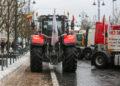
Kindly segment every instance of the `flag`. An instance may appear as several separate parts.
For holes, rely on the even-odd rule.
[[[71,24],[73,24],[73,28],[74,26],[75,20],[75,16],[73,14]]]
[[[69,13],[68,11],[67,14],[68,18],[70,14]]]
[[[107,28],[106,30],[105,18],[105,14],[103,17],[103,24],[104,36],[104,44],[106,44],[106,32]]]
[[[38,17],[38,12],[36,12],[36,17]]]
[[[54,46],[58,41],[58,36],[57,23],[55,12],[55,11],[54,9],[53,20],[52,30],[52,34],[51,45]]]
[[[109,17],[108,28],[108,38],[110,35],[110,33],[112,29],[111,24],[110,20],[111,21],[110,15]]]
[[[74,30],[74,28],[75,18],[73,14],[71,24],[71,29]]]
[[[108,40],[107,38],[108,42],[108,49],[111,50],[112,42],[111,44],[112,35],[110,34],[112,29],[111,24],[111,17],[109,15],[108,27]]]

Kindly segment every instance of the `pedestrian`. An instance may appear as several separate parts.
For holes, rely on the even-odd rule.
[[[15,42],[14,40],[11,44],[11,47],[14,52],[15,49],[15,45],[16,47]]]
[[[23,47],[23,42],[21,40],[20,45],[22,49]]]
[[[2,40],[0,45],[1,47],[1,53],[4,53],[4,49],[6,45],[6,44],[4,40]]]
[[[6,41],[6,51],[8,52],[10,48],[11,44],[9,41]]]

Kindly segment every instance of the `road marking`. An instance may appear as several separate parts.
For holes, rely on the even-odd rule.
[[[53,69],[53,65],[49,64],[49,67],[51,71],[51,75],[53,86],[59,86],[59,84],[57,78]]]

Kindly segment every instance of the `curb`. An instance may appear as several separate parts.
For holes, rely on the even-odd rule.
[[[51,73],[51,75],[53,86],[59,86],[59,84],[57,78],[53,69],[53,65],[49,64],[49,67],[51,71],[50,75]]]

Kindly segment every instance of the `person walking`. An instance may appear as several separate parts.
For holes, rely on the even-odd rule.
[[[9,52],[11,44],[9,41],[6,41],[6,51]]]
[[[5,41],[3,39],[0,44],[1,48],[1,53],[5,54],[4,53],[4,49],[6,45]]]
[[[14,51],[15,49],[15,42],[13,41],[11,45],[12,50]]]

